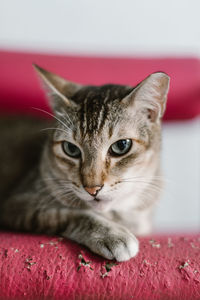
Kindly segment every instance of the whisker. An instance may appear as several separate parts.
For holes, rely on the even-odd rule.
[[[58,182],[72,183],[72,181],[70,180],[66,180],[57,178],[53,178],[49,177],[51,178],[42,178],[41,182],[42,181],[50,181],[57,182],[60,183]]]
[[[56,130],[64,132],[66,135],[67,131],[68,130],[64,130],[59,128],[46,128],[39,130],[42,131],[51,130],[55,130],[58,131]]]
[[[153,189],[154,187],[156,190],[163,191],[164,189],[165,188],[158,186],[160,185],[157,185],[151,182],[139,181],[125,181],[128,183],[139,183],[137,184],[143,185],[143,187],[149,188]]]
[[[165,183],[169,182],[168,183],[172,182],[171,180],[164,178],[166,177],[158,176],[152,176],[154,177],[150,176],[149,177],[143,176],[136,176],[134,177],[126,178],[121,180],[121,182],[133,181],[134,183],[134,181],[140,179],[138,180],[142,180],[144,179],[145,181],[152,182],[161,182]]]
[[[157,180],[161,179],[165,179],[167,177],[163,176],[158,176],[154,175],[152,176],[133,176],[128,178],[124,178],[123,180],[136,179],[159,179]]]
[[[68,129],[67,125],[61,120],[54,115],[42,109],[36,108],[37,107],[32,107],[33,109],[43,112],[52,117],[55,119],[66,128]]]
[[[57,115],[64,117],[70,124],[72,127],[73,125],[73,124],[69,116],[64,109],[65,108],[61,108],[60,111],[56,111]]]

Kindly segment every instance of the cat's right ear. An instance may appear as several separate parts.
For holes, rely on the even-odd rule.
[[[135,87],[131,93],[122,100],[122,101],[130,106],[134,106],[136,110],[141,110],[146,113],[147,116],[150,121],[155,122],[159,121],[162,117],[164,113],[166,104],[170,78],[166,73],[162,72],[157,72],[150,75]]]
[[[59,102],[63,103],[68,106],[69,106],[73,107],[77,105],[70,99],[82,86],[78,84],[68,81],[61,77],[53,73],[46,70],[35,64],[33,64],[33,66],[39,76],[39,77],[42,81],[44,89],[46,90],[49,101],[51,106],[53,110],[57,109],[59,105]]]

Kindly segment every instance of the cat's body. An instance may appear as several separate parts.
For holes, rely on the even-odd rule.
[[[15,121],[10,134],[1,135],[2,146],[0,150],[0,178],[1,182],[0,195],[0,221],[1,225],[14,229],[62,235],[85,245],[95,252],[109,259],[115,259],[122,261],[129,259],[138,252],[138,242],[134,235],[146,234],[150,232],[152,224],[151,215],[154,206],[159,197],[162,181],[160,175],[160,139],[161,133],[160,118],[163,113],[168,87],[168,76],[162,73],[154,73],[134,89],[126,86],[107,85],[99,87],[83,87],[66,81],[37,67],[38,71],[52,93],[50,97],[55,116],[51,121],[25,121],[24,125],[17,126]],[[0,123],[0,128],[11,126],[11,122],[6,121],[6,126]],[[39,131],[46,128],[50,129],[43,131]]]

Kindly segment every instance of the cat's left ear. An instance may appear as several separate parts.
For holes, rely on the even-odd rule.
[[[57,75],[42,68],[35,64],[33,64],[33,66],[41,79],[48,96],[50,103],[53,109],[57,107],[58,101],[61,100],[68,106],[75,106],[75,103],[71,100],[70,99],[82,86],[73,82],[65,80],[65,79]]]
[[[160,119],[163,115],[165,110],[169,85],[170,78],[166,73],[160,72],[156,72],[149,76],[139,84],[136,87],[131,93],[122,100],[123,102],[133,106],[137,109],[143,110],[147,115],[147,116],[153,123]]]

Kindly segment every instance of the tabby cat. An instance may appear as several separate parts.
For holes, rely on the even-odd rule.
[[[115,259],[119,261],[126,261],[138,254],[139,244],[135,235],[148,234],[151,230],[153,209],[159,197],[162,184],[160,167],[161,121],[165,108],[169,84],[169,78],[166,74],[161,72],[153,73],[135,87],[109,84],[101,86],[83,86],[66,80],[35,65],[35,68],[46,88],[50,105],[53,111],[53,118],[49,120],[40,120],[24,118],[7,120],[1,119],[0,124],[1,143],[0,150],[0,223],[4,228],[57,235],[71,239],[86,246],[96,253],[108,259]]]

